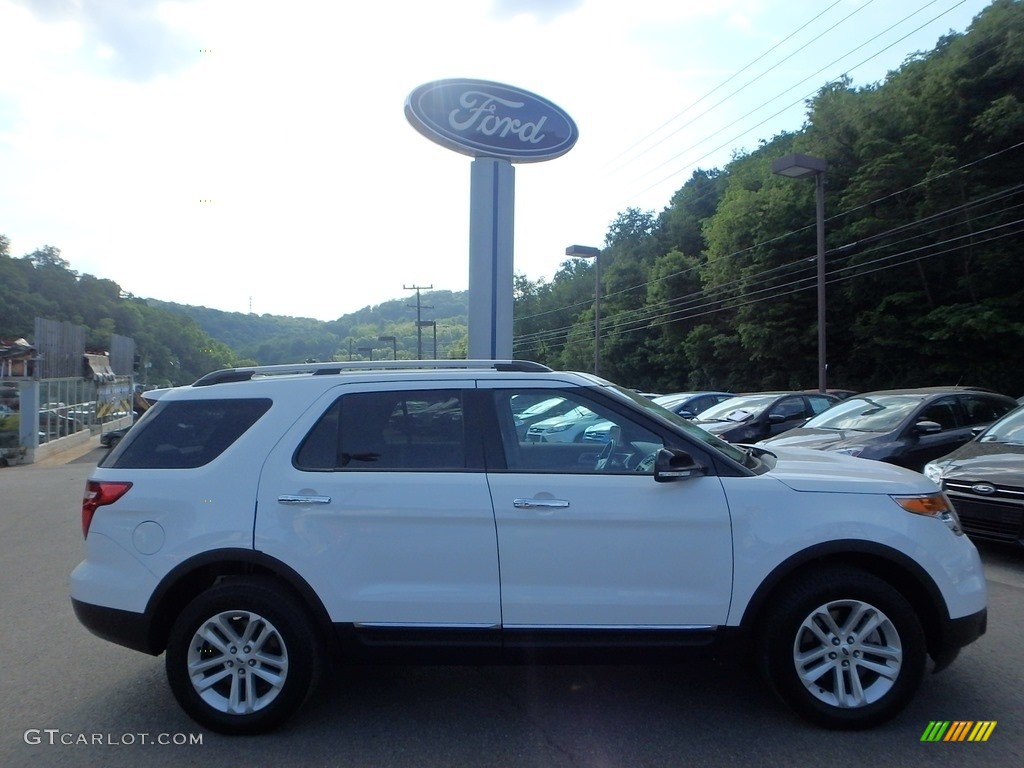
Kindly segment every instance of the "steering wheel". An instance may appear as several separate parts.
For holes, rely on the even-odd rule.
[[[602,471],[610,468],[614,456],[617,449],[617,440],[609,433],[609,439],[597,458],[595,465],[595,471]]]

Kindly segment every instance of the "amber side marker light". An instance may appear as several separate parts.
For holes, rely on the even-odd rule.
[[[101,506],[112,504],[122,497],[132,486],[132,482],[97,481],[88,480],[82,502],[82,525],[83,537],[87,537],[96,510]]]
[[[905,510],[914,514],[935,518],[944,522],[955,535],[963,535],[958,517],[952,504],[944,493],[939,493],[911,496],[892,496],[893,500]]]

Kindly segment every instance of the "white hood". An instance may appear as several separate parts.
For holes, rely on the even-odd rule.
[[[935,493],[938,489],[933,482],[918,472],[881,462],[811,449],[789,448],[777,448],[773,446],[761,446],[777,457],[777,465],[770,471],[770,475],[797,491],[857,493],[916,494]]]

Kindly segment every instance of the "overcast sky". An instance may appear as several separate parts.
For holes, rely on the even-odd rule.
[[[491,80],[530,90],[563,108],[579,126],[580,140],[568,154],[550,161],[516,166],[515,270],[533,279],[551,279],[570,244],[602,246],[611,221],[628,207],[660,212],[696,168],[722,168],[736,152],[755,150],[759,141],[803,126],[806,98],[845,72],[857,87],[879,82],[914,52],[931,50],[943,34],[963,31],[988,2],[972,0],[374,0],[0,0],[0,233],[11,239],[11,255],[22,256],[43,245],[56,246],[74,270],[114,280],[134,295],[225,310],[333,319],[371,304],[411,295],[404,285],[463,291],[467,288],[470,158],[430,142],[408,124],[402,109],[409,93],[424,82],[455,77]]]

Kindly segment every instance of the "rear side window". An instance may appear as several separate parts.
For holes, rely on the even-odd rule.
[[[467,461],[463,393],[458,390],[418,390],[346,394],[336,401],[320,419],[303,441],[295,455],[294,464],[298,469],[316,471],[354,470],[363,469],[400,471],[407,470],[457,470],[467,468]]]
[[[157,403],[144,422],[140,422],[103,463],[104,467],[139,469],[183,469],[200,467],[216,459],[263,415],[268,411],[272,403],[271,399],[229,399],[172,401]]]
[[[1000,400],[979,395],[964,395],[961,399],[965,414],[967,426],[976,426],[991,423],[1011,410],[1013,406]]]
[[[808,396],[808,398],[813,414],[816,415],[823,412],[835,404],[836,400],[820,396],[813,396]]]

